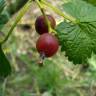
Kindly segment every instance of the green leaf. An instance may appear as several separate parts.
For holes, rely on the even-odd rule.
[[[78,19],[81,22],[78,24],[73,24],[69,22],[67,22],[65,21],[59,24],[56,29],[58,33],[58,36],[60,40],[61,46],[61,50],[66,52],[66,56],[68,56],[69,60],[74,62],[74,64],[79,64],[88,62],[87,61],[87,59],[91,57],[92,52],[96,53],[96,7],[93,7],[93,6],[82,1],[76,0],[71,0],[70,2],[63,5],[64,10],[71,15]]]
[[[11,0],[11,2],[8,6],[7,10],[10,15],[12,15],[21,9],[28,0],[15,0],[13,3]]]
[[[83,0],[85,1],[95,6],[96,6],[96,0]]]
[[[7,15],[5,14],[1,14],[0,17],[0,30],[4,25],[5,23],[6,25],[6,21],[7,23],[9,19]]]
[[[5,0],[0,0],[0,15],[3,10],[5,6]]]
[[[71,0],[67,3],[63,4],[63,10],[67,13],[68,13],[79,20],[81,22],[92,22],[96,21],[96,7],[91,5],[92,4],[89,4],[81,0]]]
[[[11,71],[11,67],[9,62],[6,57],[0,45],[0,78],[3,78],[8,76],[9,74],[10,76]]]
[[[5,4],[5,0],[0,0],[0,31],[2,27],[3,28],[4,25],[8,20],[9,19],[7,15],[4,10]]]

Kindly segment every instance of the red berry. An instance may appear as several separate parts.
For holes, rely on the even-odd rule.
[[[42,55],[42,54],[46,56],[44,57],[50,57],[54,55],[57,51],[59,46],[58,39],[54,36],[48,33],[44,33],[44,35],[43,33],[37,41],[36,46],[36,47],[39,53]]]
[[[44,16],[42,15],[38,17],[35,22],[35,28],[36,30],[39,34],[48,33],[48,24],[47,24]],[[52,28],[54,29],[56,25],[56,22],[54,18],[50,15],[46,15],[48,19],[50,22]]]

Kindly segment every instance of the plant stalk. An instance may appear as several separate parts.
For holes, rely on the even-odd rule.
[[[48,2],[45,0],[41,0],[41,3],[46,6],[50,8],[56,13],[61,16],[65,18],[64,19],[71,21],[71,22],[76,24],[77,23],[78,23],[77,19],[73,17],[65,12],[60,11],[59,9],[53,6]]]
[[[9,37],[12,33],[14,29],[18,23],[27,11],[29,8],[31,4],[31,1],[33,0],[29,0],[19,12],[17,17],[16,18],[16,19],[9,31],[7,35],[4,40],[0,43],[1,45],[5,43],[8,39]]]

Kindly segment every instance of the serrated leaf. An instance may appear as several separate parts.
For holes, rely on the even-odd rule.
[[[63,7],[64,11],[65,11],[71,15],[76,18],[81,22],[91,22],[96,21],[96,7],[91,5],[92,4],[89,4],[81,0],[71,0],[67,3],[63,4]]]
[[[0,78],[3,78],[8,76],[9,74],[10,76],[11,71],[11,67],[9,62],[6,57],[1,47],[1,44],[0,46]]]
[[[75,65],[76,64],[86,63],[87,61],[87,59],[91,57],[92,52],[96,53],[96,21],[95,23],[96,19],[96,8],[91,5],[88,4],[82,1],[76,0],[72,0],[72,1],[68,3],[63,5],[65,11],[76,18],[80,21],[82,21],[78,24],[73,24],[69,22],[67,22],[65,21],[59,24],[56,29],[58,33],[59,39],[60,37],[60,42],[62,47],[62,51],[65,51],[67,56],[68,56],[69,60],[73,61]],[[83,7],[82,5],[83,3]],[[89,13],[91,14],[88,14]]]

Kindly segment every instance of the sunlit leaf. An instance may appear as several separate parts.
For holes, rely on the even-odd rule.
[[[81,22],[76,24],[75,24],[68,22],[65,21],[59,24],[56,29],[57,30],[60,41],[62,47],[61,49],[66,52],[66,56],[68,56],[69,60],[74,62],[76,64],[87,63],[87,59],[91,57],[92,52],[96,53],[96,7],[95,7],[80,0],[81,1],[77,0],[71,0],[70,2],[63,5],[63,9],[68,13],[73,16],[78,20]]]

